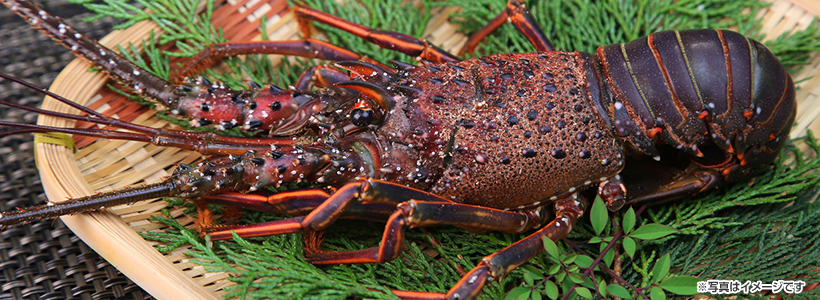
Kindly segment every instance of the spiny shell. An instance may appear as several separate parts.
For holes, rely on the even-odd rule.
[[[574,191],[601,178],[614,176],[622,167],[623,157],[620,141],[615,137],[604,119],[599,116],[591,99],[581,53],[552,52],[548,53],[501,54],[449,64],[423,65],[397,75],[391,83],[395,89],[417,88],[419,92],[404,94],[380,132],[392,152],[393,165],[413,166],[394,175],[399,182],[427,190],[455,201],[498,208],[513,208],[534,203]]]

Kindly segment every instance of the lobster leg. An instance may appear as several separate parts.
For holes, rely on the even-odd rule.
[[[501,278],[520,265],[533,258],[543,250],[543,237],[556,241],[564,237],[570,232],[577,221],[583,214],[587,202],[582,196],[576,197],[570,197],[559,200],[554,203],[556,218],[540,230],[517,242],[497,252],[482,259],[480,263],[463,277],[455,286],[450,289],[446,295],[446,299],[474,299],[487,282],[496,278]]]
[[[374,213],[358,206],[365,205],[369,208],[379,208],[373,204],[385,204],[390,206],[390,210],[384,213],[382,217],[376,219],[384,220],[395,208],[400,203],[413,199],[424,201],[450,203],[450,201],[429,193],[404,186],[399,184],[373,179],[364,179],[344,185],[340,188],[307,215],[298,217],[256,224],[229,226],[223,227],[206,233],[214,240],[228,239],[232,237],[231,230],[241,237],[250,237],[321,230],[325,229],[345,213],[352,218],[374,219],[370,217],[356,217],[354,212],[364,215]],[[302,191],[287,191],[280,193],[277,197],[293,199],[300,198],[295,193],[302,193]],[[381,215],[377,211],[376,216]]]
[[[314,210],[331,196],[323,189],[313,188],[315,189],[294,190],[281,193],[259,192],[253,194],[235,193],[237,192],[203,196],[195,201],[204,202],[237,208],[248,209],[276,214],[295,215],[305,215]],[[354,200],[345,209],[341,218],[353,218],[362,220],[381,221],[387,220],[390,215],[395,209],[395,205],[380,203],[365,204]]]
[[[202,196],[194,200],[198,213],[196,222],[201,232],[217,230],[221,225],[217,225],[213,221],[213,214],[206,204],[215,204],[222,205],[225,209],[224,213],[225,219],[234,220],[228,216],[237,214],[229,213],[229,210],[237,212],[241,209],[249,209],[262,212],[292,215],[300,215],[307,214],[329,197],[329,195],[324,189],[313,188],[315,189],[294,190],[289,193],[279,193],[275,194],[267,191],[263,192],[259,191],[254,193],[247,194],[235,192]]]
[[[240,193],[236,192],[212,195],[206,195],[195,200],[198,201],[245,209],[249,209],[264,212],[292,215],[299,215],[306,214],[314,209],[330,196],[324,189],[312,188],[314,189],[295,190],[282,193],[277,193],[259,192],[251,194]]]
[[[384,31],[366,27],[311,8],[306,6],[298,5],[294,5],[294,11],[298,20],[304,36],[309,38],[310,34],[308,21],[315,21],[326,24],[350,33],[386,49],[393,50],[415,57],[420,60],[424,60],[434,62],[449,62],[460,61],[459,58],[427,42],[405,34],[391,31]]]
[[[197,73],[203,67],[214,60],[232,56],[254,54],[277,54],[336,61],[365,59],[363,60],[386,68],[387,67],[378,62],[363,57],[349,50],[321,41],[307,38],[309,39],[293,41],[261,41],[239,42],[229,42],[216,44],[209,46],[183,64],[183,68],[179,69],[172,77],[172,81],[177,81],[183,77]]]
[[[705,169],[697,169],[688,172],[682,175],[650,192],[631,197],[626,201],[630,205],[637,205],[646,203],[655,205],[683,197],[689,195],[693,195],[717,188],[723,184],[722,176],[713,170]],[[634,190],[640,190],[640,187],[630,187],[627,180],[627,189]]]
[[[459,54],[460,55],[473,51],[482,40],[505,23],[509,22],[530,41],[537,51],[543,52],[555,50],[549,40],[526,8],[525,4],[517,0],[511,0],[507,2],[507,7],[497,16],[481,29],[471,35]]]
[[[295,87],[298,90],[309,91],[315,86],[330,88],[335,88],[334,84],[348,80],[351,78],[347,74],[334,68],[323,65],[311,67],[304,71],[297,83]]]
[[[609,211],[618,211],[625,203],[627,189],[624,185],[619,175],[618,175],[601,182],[598,188],[598,193],[606,204]]]
[[[451,225],[474,230],[495,230],[513,233],[519,233],[538,226],[543,222],[538,208],[529,211],[513,212],[456,203],[419,201],[411,200],[399,205],[388,221],[380,246],[356,251],[321,253],[308,255],[308,259],[315,264],[338,264],[383,262],[395,259],[399,254],[404,241],[404,232],[407,227],[445,225]],[[543,237],[556,241],[566,236],[583,213],[587,201],[580,196],[576,194],[554,202],[556,218],[539,231],[483,259],[481,263],[467,274],[445,295],[436,296],[431,294],[422,295],[431,299],[474,299],[487,282],[503,276],[543,251]],[[401,295],[405,299],[417,299],[415,295]]]
[[[173,77],[177,81],[182,77],[196,73],[200,68],[215,59],[232,56],[252,54],[279,54],[335,61],[360,60],[388,69],[388,67],[376,61],[361,56],[347,49],[314,39],[307,38],[299,41],[264,41],[242,42],[230,42],[211,45],[189,60]],[[303,19],[321,22],[344,30],[385,48],[397,51],[429,61],[437,62],[452,61],[459,61],[459,59],[451,54],[428,43],[407,35],[390,31],[380,31],[362,26],[313,9],[308,7],[296,5],[295,10],[296,14],[300,19],[300,27],[304,29],[307,25]],[[305,37],[309,36],[309,33],[305,32]]]
[[[306,258],[313,264],[381,263],[392,260],[398,257],[405,240],[405,229],[411,227],[445,225],[451,225],[474,231],[499,231],[511,233],[520,233],[540,225],[542,220],[536,212],[541,206],[528,211],[515,212],[458,203],[444,202],[434,202],[411,200],[399,204],[387,223],[380,245],[375,247],[360,250],[341,252],[331,252],[312,254]]]

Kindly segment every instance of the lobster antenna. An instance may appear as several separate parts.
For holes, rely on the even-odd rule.
[[[41,93],[88,114],[88,116],[57,112],[18,104],[0,99],[0,105],[16,108],[44,115],[62,118],[89,122],[129,130],[137,133],[106,129],[88,129],[66,128],[2,121],[0,121],[0,126],[20,127],[26,129],[7,131],[0,133],[0,137],[17,134],[37,132],[58,132],[104,138],[159,143],[154,139],[158,137],[162,145],[201,152],[196,141],[208,140],[214,143],[235,145],[240,144],[245,144],[249,146],[256,146],[260,149],[268,149],[271,144],[290,145],[294,142],[290,137],[261,139],[255,138],[241,138],[220,136],[209,133],[187,132],[172,130],[163,130],[132,123],[109,117],[35,85],[1,72],[0,77],[14,82]]]
[[[99,118],[107,119],[108,117],[68,99],[53,93],[45,89],[35,85],[23,80],[4,73],[0,72],[0,77],[14,82],[45,95],[49,96],[57,100],[81,111]]]
[[[33,112],[44,115],[81,121],[89,122],[121,128],[143,133],[158,134],[161,132],[157,129],[127,122],[106,116],[80,104],[23,80],[4,73],[0,72],[0,77],[22,85],[28,88],[50,97],[90,115],[91,116],[83,116],[46,110],[22,105],[0,99],[0,105],[3,105]],[[80,131],[61,131],[63,128],[57,128],[40,126],[35,130],[12,132],[4,132],[0,137],[19,133],[56,131],[79,134],[84,134]],[[28,127],[23,124],[5,122],[0,125],[20,127]]]
[[[148,72],[144,71],[137,66],[113,51],[100,44],[66,24],[59,18],[48,13],[34,3],[27,1],[11,1],[7,4],[11,10],[24,18],[33,25],[41,29],[45,33],[77,54],[83,57],[110,75],[139,93],[160,100],[168,106],[169,99],[175,99],[172,93],[173,87],[161,78]]]
[[[107,207],[156,198],[169,196],[176,190],[176,185],[171,182],[162,182],[135,188],[98,194],[90,196],[70,199],[64,202],[57,203],[51,202],[44,205],[7,212],[0,213],[0,227],[4,227],[10,225],[23,225],[33,221],[55,218],[64,215],[104,210]]]
[[[0,105],[6,106],[19,109],[37,113],[43,115],[88,122],[132,130],[138,132],[145,133],[158,134],[160,131],[156,129],[126,122],[111,118],[106,117],[100,118],[89,116],[83,116],[52,111],[31,107],[10,102],[4,100],[0,100]],[[16,127],[35,128],[43,129],[35,132],[58,131],[69,133],[74,133],[82,135],[84,130],[64,131],[65,130],[73,130],[69,128],[61,128],[35,125],[11,122],[0,121],[0,125]],[[4,132],[1,136],[11,135],[11,132]]]

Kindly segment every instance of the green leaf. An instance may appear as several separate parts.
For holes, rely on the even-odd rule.
[[[667,275],[669,271],[670,265],[671,264],[670,255],[667,253],[657,260],[652,270],[653,277],[651,283],[656,283],[663,279]]]
[[[534,279],[531,273],[527,272],[524,272],[523,275],[525,283],[529,286],[532,286],[534,281]]]
[[[533,275],[532,276],[537,278],[541,277],[545,277],[544,276],[541,270],[538,269],[533,266],[529,265],[525,265],[525,266],[520,267],[525,273],[529,273]]]
[[[579,296],[584,298],[587,299],[592,299],[592,295],[589,289],[588,289],[584,287],[577,287],[576,286],[575,291]]]
[[[573,254],[569,255],[565,258],[562,261],[562,263],[567,265],[572,263],[577,259],[578,255],[576,254]]]
[[[657,287],[653,287],[650,292],[650,299],[653,300],[665,300],[665,294],[661,288]]]
[[[607,267],[611,267],[614,259],[614,253],[615,255],[614,249],[611,248],[604,256],[603,259]]]
[[[532,292],[533,291],[529,288],[521,287],[518,287],[514,288],[509,292],[505,298],[505,300],[509,300],[526,299],[529,297]]]
[[[701,279],[695,277],[689,276],[675,276],[677,277],[672,277],[660,283],[659,286],[664,289],[672,293],[680,295],[693,295],[697,293],[697,282],[701,281]]]
[[[595,237],[589,238],[591,239],[587,242],[592,244],[599,243],[603,240],[599,237],[597,236],[593,236]]]
[[[614,258],[614,248],[610,248],[603,256],[603,260],[606,266],[611,266],[611,264]],[[599,245],[599,250],[602,254],[604,250],[608,245],[609,244],[603,244],[603,243]]]
[[[606,297],[606,282],[602,280],[601,279],[598,283],[597,291],[601,296],[602,297]]]
[[[593,203],[590,213],[590,218],[594,231],[596,235],[601,235],[609,220],[608,217],[609,217],[608,212],[604,203],[600,196],[596,196]]]
[[[557,285],[553,282],[549,280],[548,279],[545,283],[544,291],[548,298],[553,299],[557,299],[558,295],[558,289]]]
[[[652,240],[660,238],[678,232],[678,230],[666,225],[658,224],[654,223],[642,226],[634,231],[628,236],[635,238],[645,240]]]
[[[630,233],[634,227],[636,219],[635,213],[633,208],[631,206],[624,215],[622,223],[623,229],[626,234]]]
[[[530,296],[530,299],[535,300],[540,300],[542,299],[541,294],[533,290]]]
[[[595,290],[596,288],[592,281],[592,276],[590,276],[583,278],[584,281],[580,284],[583,286],[588,288],[592,290]]]
[[[584,282],[584,279],[581,278],[580,274],[576,273],[571,273],[568,275],[570,280],[574,283],[579,284]]]
[[[632,297],[628,290],[622,286],[620,285],[615,284],[611,284],[606,287],[607,292],[613,296],[620,298],[629,299],[633,298]]]
[[[552,264],[548,270],[548,275],[553,275],[559,272],[560,271],[562,266],[559,264]]]
[[[556,259],[560,258],[559,257],[559,251],[557,246],[555,242],[548,238],[548,237],[544,236],[543,238],[543,242],[545,250],[550,256]]]
[[[632,238],[627,236],[626,238],[625,236],[622,242],[622,245],[626,254],[631,258],[634,258],[634,254],[636,249],[636,242]]]
[[[578,255],[575,261],[575,264],[582,268],[587,268],[591,267],[591,266],[594,261],[590,256],[584,255]]]
[[[574,290],[575,285],[568,277],[561,281],[561,288],[564,292],[564,294],[571,294]],[[560,273],[563,274],[567,274],[565,273]]]

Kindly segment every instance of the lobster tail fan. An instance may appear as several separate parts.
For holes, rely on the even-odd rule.
[[[55,218],[64,215],[88,212],[99,211],[109,207],[144,200],[168,196],[172,195],[176,188],[175,184],[167,182],[164,182],[131,189],[108,192],[85,197],[70,199],[64,202],[56,203],[51,202],[44,205],[13,211],[0,213],[0,226],[4,227],[10,225],[21,225],[38,220]]]

